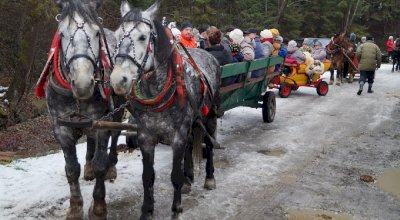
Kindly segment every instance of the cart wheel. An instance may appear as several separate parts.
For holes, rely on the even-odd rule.
[[[329,86],[327,82],[323,81],[321,81],[318,85],[316,89],[318,94],[318,95],[323,96],[324,96],[328,93],[329,89]]]
[[[280,83],[279,93],[280,97],[285,98],[287,98],[291,93],[291,85],[290,85],[286,83],[282,83],[281,85]]]
[[[263,97],[262,112],[263,120],[264,122],[269,123],[273,122],[275,116],[276,110],[276,101],[275,96],[273,92],[268,91],[268,92],[265,93]]]

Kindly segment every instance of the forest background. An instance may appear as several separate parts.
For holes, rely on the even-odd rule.
[[[237,27],[242,29],[255,28],[261,30],[265,28],[278,28],[285,39],[294,39],[304,37],[329,37],[336,33],[346,32],[347,34],[354,32],[357,36],[357,41],[363,36],[370,34],[374,36],[376,41],[383,51],[385,51],[385,43],[389,35],[397,37],[400,33],[400,0],[162,0],[159,17],[166,17],[168,22],[176,21],[178,25],[184,20],[191,20],[195,27],[206,24],[217,26],[223,30],[229,27]],[[33,95],[34,86],[46,61],[48,49],[57,27],[57,23],[54,18],[58,10],[53,0],[0,0],[0,86],[9,87],[6,97],[7,103],[0,102],[0,129],[46,113],[46,103],[42,100],[37,100]],[[103,18],[105,27],[115,31],[120,21],[120,0],[103,0],[103,4],[99,10],[99,15]],[[130,0],[131,6],[145,9],[152,4],[154,0]]]

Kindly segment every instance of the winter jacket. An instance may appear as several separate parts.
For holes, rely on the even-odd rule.
[[[239,51],[243,54],[244,58],[244,61],[251,61],[255,59],[255,56],[254,47],[250,44],[245,41],[242,41],[240,44],[241,50]]]
[[[190,37],[190,38],[186,36],[183,34],[181,34],[181,42],[183,46],[190,48],[197,48],[197,44],[196,40],[192,37]]]
[[[268,57],[271,56],[274,50],[272,43],[268,42],[270,41],[266,41],[262,43],[263,50],[264,54],[264,57]]]
[[[381,63],[381,52],[379,48],[376,44],[371,41],[367,41],[367,42],[361,45],[357,50],[357,57],[359,61],[359,70],[362,71],[374,71],[375,69],[380,67]]]
[[[263,58],[264,56],[263,46],[262,46],[260,38],[256,37],[254,40],[255,44],[255,59]]]
[[[206,47],[206,51],[207,51],[213,55],[218,61],[220,65],[223,65],[228,64],[233,62],[233,58],[231,53],[230,52],[230,51],[225,50],[225,48],[221,45],[214,45],[207,48]]]
[[[312,53],[313,54],[311,54],[314,59],[314,60],[318,60],[322,61],[326,59],[326,54],[327,56],[326,50],[323,48],[317,48],[319,49],[315,49]]]
[[[305,61],[305,54],[299,50],[297,49],[293,51],[288,51],[288,55],[287,57],[288,59],[292,59],[297,61],[297,63],[304,63]]]
[[[394,43],[393,40],[388,40],[386,43],[386,50],[388,53],[392,52],[394,47]]]

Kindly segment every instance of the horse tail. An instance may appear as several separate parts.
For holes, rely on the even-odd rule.
[[[203,158],[203,147],[204,139],[205,135],[203,129],[197,125],[192,129],[193,145],[193,150],[192,154],[193,158],[193,163],[199,165],[196,167],[200,167],[202,158]]]

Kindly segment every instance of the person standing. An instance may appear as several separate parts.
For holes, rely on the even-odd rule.
[[[193,35],[193,27],[190,21],[185,21],[182,23],[181,30],[181,42],[183,46],[191,48],[197,48],[197,43]]]
[[[366,80],[368,80],[368,93],[373,93],[372,87],[374,80],[375,74],[375,70],[380,69],[381,61],[381,52],[379,48],[373,41],[373,37],[369,35],[366,39],[366,42],[359,46],[357,50],[357,55],[359,62],[360,77],[359,84],[359,89],[356,95],[361,95]]]
[[[394,46],[394,43],[393,36],[389,36],[389,37],[386,43],[386,49],[389,59],[392,58]]]

